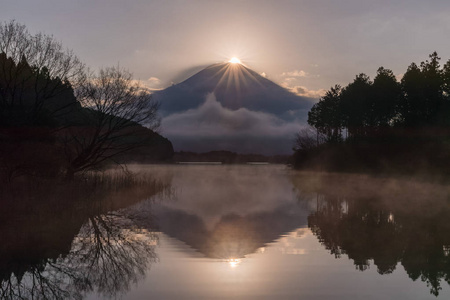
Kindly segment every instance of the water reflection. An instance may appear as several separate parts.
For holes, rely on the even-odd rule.
[[[450,281],[450,187],[404,180],[376,178],[366,176],[306,173],[291,171],[281,166],[150,166],[146,167],[159,181],[140,176],[138,180],[120,179],[91,179],[71,185],[21,187],[9,194],[1,194],[2,208],[0,214],[0,299],[50,299],[115,298],[126,294],[126,298],[137,299],[149,296],[159,299],[182,298],[211,299],[220,290],[226,298],[249,298],[257,294],[259,298],[274,299],[282,289],[285,297],[295,299],[313,294],[334,299],[358,298],[365,293],[376,294],[380,287],[372,282],[382,282],[374,269],[396,287],[389,293],[394,298],[405,296],[403,288],[413,283],[407,276],[419,282],[409,294],[428,292],[423,280],[433,295],[445,295],[442,286]],[[348,257],[362,273],[355,271],[346,260],[336,260],[332,257]],[[172,248],[163,245],[177,245]]]
[[[281,235],[306,224],[306,213],[295,205],[281,208],[277,211],[256,213],[242,216],[235,214],[228,214],[221,217],[211,230],[207,229],[204,221],[198,216],[192,214],[188,214],[180,210],[173,210],[166,207],[155,209],[155,213],[158,217],[160,229],[165,233],[184,242],[207,257],[228,260],[238,259],[255,252],[260,248],[280,237]]]
[[[303,178],[297,177],[293,180],[299,191],[317,192],[316,211],[308,217],[308,225],[324,246],[337,258],[345,254],[353,261],[357,269],[361,271],[368,269],[372,260],[379,274],[390,274],[396,269],[399,263],[403,266],[409,277],[414,281],[419,279],[427,284],[431,293],[437,296],[442,288],[440,283],[445,282],[450,283],[450,257],[449,253],[450,237],[450,213],[449,188],[446,186],[400,180],[351,175],[346,176],[329,174],[325,175],[303,174]]]
[[[183,242],[209,258],[220,259],[230,262],[238,261],[244,257],[278,238],[282,235],[300,227],[306,226],[309,209],[308,205],[301,205],[292,198],[292,186],[285,174],[285,168],[281,166],[235,166],[231,167],[223,166],[191,166],[187,168],[173,169],[184,173],[178,176],[183,181],[178,181],[174,177],[174,184],[178,191],[176,201],[166,201],[161,203],[153,208],[154,214],[157,218],[160,230],[166,234]],[[186,169],[191,170],[187,174]]]
[[[157,259],[154,250],[157,238],[153,231],[140,229],[144,226],[151,228],[151,213],[142,209],[146,206],[141,203],[139,213],[127,206],[149,198],[168,189],[170,182],[147,180],[136,182],[121,178],[89,178],[100,182],[80,182],[68,185],[52,186],[43,185],[29,190],[23,187],[19,190],[13,190],[3,194],[1,219],[0,232],[2,243],[0,247],[0,299],[81,299],[87,292],[94,291],[110,299],[128,290],[131,284],[143,277],[150,264]]]

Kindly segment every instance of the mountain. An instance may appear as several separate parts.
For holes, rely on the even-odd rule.
[[[220,63],[209,66],[183,81],[153,94],[154,99],[160,103],[160,114],[162,115],[161,132],[171,140],[176,151],[207,152],[217,150],[225,150],[245,154],[251,153],[267,155],[291,154],[294,136],[306,123],[307,113],[314,103],[313,99],[302,97],[294,94],[247,67],[237,63]]]
[[[253,111],[258,111],[273,114],[285,120],[291,120],[297,118],[304,119],[312,104],[311,99],[298,96],[292,93],[268,79],[264,78],[256,72],[241,64],[235,63],[219,63],[210,66],[197,73],[191,77],[180,83],[158,92],[154,93],[154,98],[161,103],[160,111],[163,117],[175,113],[181,112],[198,107],[205,102],[205,98],[208,93],[214,93],[217,100],[223,107],[233,110],[244,108]]]

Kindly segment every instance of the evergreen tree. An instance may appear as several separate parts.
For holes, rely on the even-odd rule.
[[[397,81],[395,76],[391,70],[380,67],[374,80],[372,87],[373,102],[371,107],[375,126],[380,127],[388,127],[392,125],[393,121],[397,114],[397,108],[401,100],[402,96],[401,86]]]
[[[329,90],[312,108],[308,115],[308,124],[316,128],[319,134],[325,135],[327,142],[337,142],[342,141],[342,130],[343,124],[342,122],[340,96],[341,88],[338,84]]]
[[[372,103],[373,103],[371,90],[372,84],[369,77],[365,74],[362,73],[357,75],[353,82],[351,83],[342,90],[341,96],[341,100],[342,118],[343,116],[345,126],[348,130],[348,136],[352,138],[358,138],[367,134],[367,129],[375,125],[375,120],[373,112]]]

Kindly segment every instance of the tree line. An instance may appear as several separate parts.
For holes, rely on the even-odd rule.
[[[432,136],[437,138],[442,146],[443,138],[449,136],[450,122],[450,59],[441,67],[439,55],[434,51],[425,62],[410,64],[399,82],[392,71],[383,67],[379,68],[374,79],[362,73],[356,76],[354,80],[346,86],[335,85],[313,106],[308,114],[308,124],[312,127],[299,132],[294,149],[298,159],[311,149],[349,146],[357,147],[363,144],[379,147],[384,143],[384,148],[402,141],[410,145],[422,143],[425,138],[428,142]]]
[[[158,104],[153,100],[149,91],[138,81],[134,80],[131,73],[119,67],[105,67],[96,72],[91,70],[52,36],[40,33],[32,34],[22,25],[14,21],[0,23],[0,176],[8,181],[15,177],[23,175],[63,175],[70,179],[75,173],[94,169],[107,162],[111,162],[124,153],[142,145],[150,145],[156,141],[171,148],[170,142],[154,132],[159,126]]]

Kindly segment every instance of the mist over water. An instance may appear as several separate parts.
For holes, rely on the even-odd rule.
[[[0,294],[3,299],[107,299],[115,297],[121,299],[293,299],[314,297],[318,299],[448,299],[450,271],[450,222],[449,187],[429,182],[361,175],[303,172],[295,171],[281,165],[132,165],[127,168],[137,175],[131,180],[120,179],[105,185],[104,192],[90,192],[86,182],[83,189],[70,187],[44,187],[45,193],[35,190],[33,200],[45,203],[38,211],[27,209],[27,192],[13,199],[17,204],[1,214],[0,235],[5,242],[0,246],[1,285]],[[69,195],[69,207],[59,206],[59,214],[54,213],[55,202]],[[73,190],[84,191],[77,195]]]

